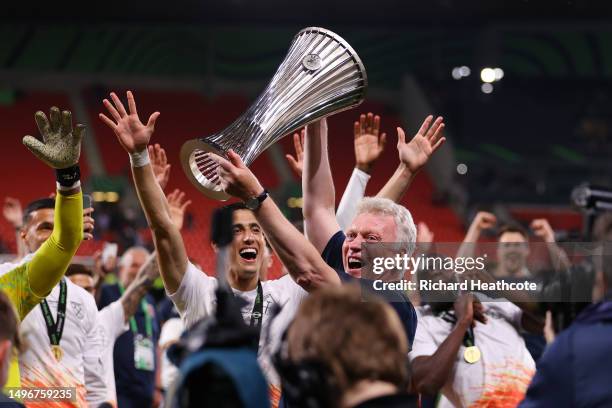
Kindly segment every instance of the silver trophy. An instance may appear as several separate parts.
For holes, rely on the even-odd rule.
[[[365,67],[357,54],[346,41],[336,34],[323,28],[310,27],[300,31],[295,37],[285,58],[264,91],[243,115],[222,131],[209,136],[185,142],[181,149],[181,162],[186,175],[197,188],[209,197],[220,200],[226,200],[230,197],[220,187],[216,163],[204,155],[209,152],[225,157],[228,150],[233,149],[248,166],[266,149],[284,136],[316,120],[359,105],[364,99],[367,83]]]

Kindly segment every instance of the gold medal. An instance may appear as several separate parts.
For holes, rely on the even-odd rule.
[[[472,364],[473,364],[480,360],[481,356],[481,353],[478,347],[474,346],[471,346],[464,349],[464,358],[467,363]]]
[[[62,348],[58,345],[53,345],[51,346],[52,352],[57,362],[60,362],[63,356],[63,352]]]

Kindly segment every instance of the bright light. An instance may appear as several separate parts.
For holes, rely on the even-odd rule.
[[[291,197],[287,200],[287,204],[289,208],[302,208],[303,201],[302,197]]]
[[[463,77],[462,76],[460,68],[456,67],[452,69],[452,76],[455,80],[459,80]]]
[[[452,71],[452,76],[455,80],[459,80],[463,78],[464,77],[468,77],[471,73],[471,71],[469,67],[465,66],[460,66],[462,67],[454,67]]]
[[[106,193],[97,191],[92,193],[92,197],[94,201],[98,202],[103,201],[105,201],[105,194]]]
[[[468,169],[467,165],[463,163],[459,163],[456,168],[458,174],[463,175],[464,175],[467,173]]]
[[[490,83],[483,83],[481,86],[481,91],[486,94],[489,94],[493,92],[493,85]]]
[[[495,80],[497,81],[501,80],[504,76],[504,71],[500,68],[495,68],[494,70],[495,76]]]
[[[116,192],[107,192],[105,195],[105,200],[108,202],[117,202],[119,199],[119,194]]]
[[[495,70],[491,68],[485,68],[481,70],[480,76],[482,81],[486,83],[491,83],[495,81],[496,79]]]

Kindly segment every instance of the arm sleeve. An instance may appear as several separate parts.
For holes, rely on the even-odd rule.
[[[352,171],[352,174],[344,192],[336,212],[336,217],[341,229],[345,231],[350,225],[355,216],[357,207],[359,203],[364,196],[367,184],[371,176],[368,174],[356,168]]]
[[[102,357],[104,350],[102,337],[97,329],[98,325],[97,319],[98,315],[97,309],[93,297],[89,297],[86,304],[88,311],[89,321],[93,323],[87,333],[83,355],[83,361],[85,381],[85,385],[87,392],[86,398],[89,406],[96,407],[105,401],[108,393]]]
[[[425,319],[421,319],[417,326],[411,351],[408,355],[411,362],[417,357],[426,356],[431,356],[437,351],[438,345],[434,336],[430,331]]]
[[[188,262],[187,269],[177,290],[173,294],[167,293],[170,298],[175,305],[186,327],[189,328],[198,321],[203,318],[210,315],[213,311],[213,306],[216,302],[215,291],[217,284],[216,279],[208,276],[203,272],[198,269],[190,262]]]
[[[561,333],[546,351],[537,363],[537,370],[527,391],[525,398],[519,405],[520,408],[573,406],[574,398],[572,391],[574,386],[572,382],[574,380],[573,359],[571,354],[570,337],[567,331]]]
[[[0,277],[0,289],[4,290],[13,303],[21,321],[44,297],[46,297],[64,274],[81,242],[83,229],[82,198],[81,192],[68,196],[63,196],[58,192],[55,205],[54,226],[52,234],[35,253],[31,260],[18,266]]]
[[[82,195],[80,191],[76,194],[65,196],[58,191],[56,197],[54,219],[54,228],[51,235],[36,252],[33,258],[27,264],[27,272],[30,289],[36,295],[40,297],[46,297],[59,281],[64,274],[79,246],[83,237],[83,224]]]

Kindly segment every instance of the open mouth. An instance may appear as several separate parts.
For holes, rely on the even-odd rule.
[[[349,269],[358,269],[362,268],[363,264],[361,260],[361,259],[354,257],[350,257],[349,255],[348,259],[348,263]]]
[[[244,248],[240,250],[239,255],[245,260],[250,261],[254,261],[257,257],[257,250],[254,248]]]

